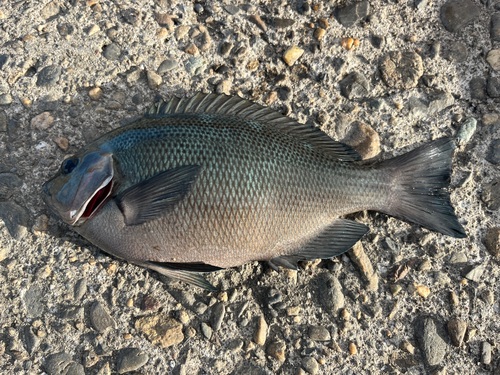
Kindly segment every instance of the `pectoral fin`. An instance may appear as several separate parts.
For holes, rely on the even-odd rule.
[[[176,204],[186,197],[202,168],[197,165],[189,165],[175,168],[162,172],[129,188],[117,195],[116,199],[117,203],[125,218],[126,225],[137,225],[157,218],[173,208]]]
[[[276,269],[280,266],[296,270],[298,261],[318,259],[328,259],[339,255],[347,251],[368,231],[368,227],[357,222],[343,219],[337,219],[327,227],[317,236],[300,248],[293,254],[276,257],[269,260],[269,264]]]

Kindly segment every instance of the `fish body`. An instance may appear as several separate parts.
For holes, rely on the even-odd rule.
[[[359,154],[349,146],[334,141],[321,131],[296,122],[269,109],[239,98],[212,94],[199,94],[189,99],[173,99],[167,103],[157,103],[142,119],[112,131],[91,143],[63,163],[59,172],[44,185],[44,198],[50,208],[84,237],[110,254],[203,287],[210,287],[197,273],[237,266],[254,260],[267,260],[273,266],[296,267],[297,261],[333,257],[350,249],[368,230],[364,224],[338,218],[343,215],[363,210],[376,210],[413,222],[454,237],[465,237],[464,231],[455,217],[447,190],[454,142],[446,138],[434,141],[402,156],[374,164],[361,164]]]

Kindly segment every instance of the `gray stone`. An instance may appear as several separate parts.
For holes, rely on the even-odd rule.
[[[307,356],[302,359],[302,366],[308,373],[313,375],[318,373],[319,369],[319,365],[317,361],[313,357]]]
[[[95,330],[101,333],[105,331],[109,328],[115,328],[115,323],[109,314],[100,303],[97,301],[94,302],[90,308],[90,312],[89,317],[90,317],[90,321]]]
[[[188,74],[193,75],[199,74],[203,72],[203,71],[206,67],[208,63],[207,60],[201,57],[190,57],[185,63],[185,68]]]
[[[43,290],[37,285],[32,285],[29,290],[25,293],[24,297],[24,301],[28,317],[35,318],[41,315],[45,306],[42,302],[43,294]]]
[[[338,310],[344,307],[345,299],[344,295],[342,291],[342,287],[338,279],[334,276],[330,274],[326,274],[319,280],[319,293],[320,301],[331,313],[336,314]]]
[[[477,282],[481,281],[481,279],[486,268],[486,264],[482,264],[478,266],[471,269],[465,276],[468,280],[469,280]]]
[[[224,6],[224,10],[231,15],[234,15],[238,13],[241,9],[237,6],[230,4],[232,5],[228,5]]]
[[[364,75],[358,72],[353,72],[347,76],[339,82],[341,93],[344,96],[349,99],[362,98],[367,96],[370,90],[370,86],[367,80]]]
[[[442,337],[443,333],[443,330],[438,328],[438,323],[434,318],[427,316],[420,317],[415,321],[414,328],[415,335],[425,362],[430,366],[440,365],[446,353],[447,344]]]
[[[481,77],[474,77],[476,78],[472,78],[469,84],[470,93],[471,99],[482,100],[486,99],[486,84],[485,80]]]
[[[420,77],[423,75],[423,63],[420,55],[414,52],[408,52],[394,51],[386,55],[382,60],[380,68],[384,82],[390,87],[401,89],[408,89],[416,86]]]
[[[450,0],[441,7],[440,16],[442,22],[445,29],[451,32],[456,32],[479,17],[480,9],[472,0]]]
[[[74,299],[77,301],[81,299],[86,292],[87,290],[87,280],[86,278],[82,278],[76,282],[74,289]]]
[[[117,372],[120,374],[127,372],[136,370],[146,364],[149,358],[147,353],[144,352],[137,348],[126,348],[119,351],[117,358]]]
[[[469,118],[465,120],[465,121],[461,126],[461,127],[457,135],[457,142],[463,144],[469,142],[475,132],[477,124],[477,120],[474,118]]]
[[[448,44],[443,54],[443,57],[448,60],[454,62],[462,62],[466,60],[467,58],[467,48],[462,42],[456,41]]]
[[[494,211],[500,209],[500,178],[495,179],[490,182],[484,185],[482,190],[481,197],[482,200],[486,205],[488,209]]]
[[[58,65],[51,65],[42,69],[38,74],[36,85],[41,87],[54,85],[59,79],[62,71],[60,66]]]
[[[221,302],[219,302],[214,305],[212,309],[212,327],[213,331],[218,331],[220,328],[222,324],[225,314],[225,305]]]
[[[276,28],[284,28],[292,26],[295,22],[295,20],[291,19],[278,18],[274,18],[274,24]]]
[[[421,10],[427,7],[428,3],[429,0],[415,0],[415,5],[416,9]]]
[[[12,102],[12,97],[11,95],[7,93],[8,94],[1,94],[0,97],[0,105],[10,105]]]
[[[60,8],[57,3],[57,1],[52,1],[50,2],[44,6],[40,12],[40,16],[45,20],[47,20],[54,17],[60,12]]]
[[[496,77],[489,77],[487,81],[486,90],[488,95],[493,98],[497,98],[500,97],[500,79]]]
[[[22,180],[14,174],[8,173],[0,173],[0,200],[6,200],[10,198],[15,193],[18,188],[22,186]]]
[[[465,334],[467,328],[467,324],[463,321],[458,319],[454,319],[450,321],[449,321],[447,325],[448,330],[452,342],[456,347],[460,347],[462,345]]]
[[[385,46],[385,42],[386,42],[385,36],[373,35],[370,41],[374,48],[381,49]]]
[[[64,319],[70,320],[83,319],[84,315],[84,308],[82,307],[67,307],[62,310],[61,314],[61,318]]]
[[[10,56],[6,54],[1,54],[0,57],[0,70],[2,69],[5,64],[9,61],[9,58]]]
[[[85,375],[84,369],[82,365],[72,361],[72,357],[66,353],[59,353],[49,356],[47,359],[44,367],[49,375]]]
[[[203,336],[209,340],[212,336],[212,332],[213,332],[211,327],[204,322],[202,322],[201,325],[201,329]]]
[[[340,23],[345,27],[349,28],[355,25],[358,21],[367,17],[369,10],[369,2],[365,0],[360,2],[356,2],[347,6],[335,10],[335,15],[339,23]]]
[[[160,65],[157,70],[157,73],[161,75],[177,67],[178,65],[177,61],[173,59],[165,59]]]
[[[408,106],[410,114],[417,117],[421,117],[427,115],[428,113],[428,103],[424,100],[418,97],[414,96],[413,96],[408,99]]]
[[[467,263],[467,255],[462,252],[456,252],[452,254],[449,260],[449,263],[452,264],[463,264]]]
[[[500,139],[494,139],[490,144],[486,158],[487,161],[493,164],[499,164],[500,162]]]
[[[327,341],[331,339],[331,337],[330,333],[325,327],[319,326],[310,326],[309,329],[308,333],[311,340],[318,341]]]
[[[500,41],[500,13],[495,13],[491,16],[490,27],[490,36],[493,41]]]
[[[454,97],[450,93],[437,90],[436,91],[432,91],[428,94],[429,102],[429,108],[428,110],[429,114],[433,114],[437,113],[454,104]]]
[[[486,365],[489,365],[491,362],[491,344],[488,342],[483,342],[482,344],[481,359],[482,363]]]
[[[25,236],[27,232],[29,217],[28,211],[24,208],[11,201],[7,201],[5,202],[0,202],[0,217],[4,222],[12,237],[17,240],[21,240]]]
[[[121,49],[117,44],[113,43],[104,47],[103,52],[103,56],[107,59],[112,61],[120,59],[119,58],[121,53]]]
[[[140,23],[141,19],[141,12],[138,10],[133,8],[129,8],[125,10],[122,13],[123,18],[130,24],[133,25],[137,25]]]
[[[441,48],[441,43],[438,41],[432,44],[430,48],[430,58],[433,59],[437,58],[439,55]]]
[[[234,46],[232,43],[228,42],[223,42],[225,43],[222,43],[220,50],[221,55],[227,57],[230,53]]]

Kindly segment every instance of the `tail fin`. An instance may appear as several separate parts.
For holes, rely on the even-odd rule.
[[[466,237],[464,230],[458,221],[450,202],[449,194],[447,190],[451,173],[451,164],[454,148],[454,142],[448,138],[440,138],[397,157],[382,162],[378,165],[386,170],[392,178],[393,185],[386,213],[417,224],[427,228],[455,238],[462,238]]]

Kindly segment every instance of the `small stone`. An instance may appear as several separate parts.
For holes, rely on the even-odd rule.
[[[147,71],[148,86],[153,90],[157,88],[162,82],[162,77],[158,74],[153,71]]]
[[[216,92],[219,94],[223,94],[230,95],[231,83],[229,80],[223,80],[217,85]]]
[[[63,137],[59,137],[54,140],[57,145],[58,145],[61,150],[65,152],[68,150],[69,146],[69,142],[67,138]]]
[[[12,96],[9,94],[1,94],[0,97],[0,105],[10,105],[12,102]]]
[[[31,126],[36,128],[40,130],[44,130],[48,128],[53,124],[54,120],[54,118],[52,117],[50,112],[44,112],[39,115],[35,116],[31,121]]]
[[[89,97],[93,100],[98,100],[101,98],[102,94],[102,89],[98,87],[94,88],[89,91]]]
[[[490,144],[486,158],[487,161],[493,164],[499,164],[500,162],[500,139],[493,139]]]
[[[427,298],[430,294],[430,290],[428,287],[420,285],[418,285],[417,287],[416,285],[416,290],[419,295],[424,298]]]
[[[487,342],[483,342],[482,344],[481,359],[482,363],[486,365],[489,365],[491,362],[491,344],[490,344]]]
[[[318,21],[319,26],[324,29],[325,29],[325,30],[329,28],[329,23],[327,19],[325,18],[319,18]]]
[[[473,135],[476,129],[477,124],[477,120],[474,118],[468,118],[462,125],[457,135],[457,142],[461,144],[464,144],[469,142]]]
[[[320,300],[325,307],[333,314],[335,315],[338,311],[344,307],[345,299],[344,295],[342,291],[342,287],[340,283],[336,277],[330,274],[325,274],[319,281],[319,292]]]
[[[364,98],[369,94],[370,88],[368,81],[362,73],[356,72],[351,73],[339,82],[340,87],[342,95],[349,99]]]
[[[43,7],[40,13],[40,15],[44,20],[48,20],[50,18],[55,16],[60,12],[60,8],[57,3],[58,2],[52,1]]]
[[[33,354],[33,353],[38,347],[41,341],[40,337],[34,334],[31,326],[25,326],[24,329],[24,338],[26,349],[29,354]]]
[[[144,352],[137,348],[127,348],[120,350],[117,356],[117,372],[120,374],[127,372],[136,370],[145,365],[149,359],[148,354]]]
[[[87,280],[86,278],[82,278],[76,282],[74,290],[74,298],[77,302],[78,301],[83,297],[87,290]]]
[[[229,42],[225,42],[223,43],[222,44],[220,50],[221,55],[227,57],[233,48],[235,46],[231,43]]]
[[[307,356],[302,359],[302,368],[310,374],[317,374],[319,370],[319,365],[317,361],[313,357]]]
[[[285,352],[286,350],[286,345],[283,341],[279,340],[275,340],[277,341],[274,341],[269,345],[267,349],[267,353],[281,362],[284,362],[286,358]]]
[[[454,62],[462,62],[466,60],[468,51],[467,50],[467,46],[460,42],[456,41],[454,42],[448,43],[446,48],[443,54],[443,57],[448,60]]]
[[[471,99],[482,100],[486,99],[486,84],[485,80],[481,77],[475,77],[474,79],[473,77],[469,83],[469,86]]]
[[[490,50],[486,58],[486,60],[492,68],[492,69],[496,70],[500,70],[500,49],[493,49],[491,50]]]
[[[500,227],[495,227],[491,229],[490,230],[487,235],[485,241],[485,245],[489,252],[494,256],[499,256],[500,254]]]
[[[202,322],[201,325],[201,329],[203,336],[209,340],[212,336],[212,329],[209,325],[204,322]]]
[[[340,46],[347,50],[352,50],[359,46],[360,42],[358,39],[354,38],[343,38],[340,42]]]
[[[348,253],[351,260],[357,265],[361,272],[365,280],[369,282],[369,286],[368,290],[376,290],[378,287],[378,276],[375,283],[374,279],[375,275],[372,264],[370,260],[364,251],[362,243],[358,241]]]
[[[154,311],[158,309],[161,305],[160,301],[156,298],[155,297],[150,295],[146,295],[143,299],[141,303],[141,310],[146,311]]]
[[[398,284],[392,284],[390,287],[391,293],[394,295],[398,294],[402,289],[402,287]]]
[[[291,19],[275,18],[274,19],[274,24],[276,28],[286,28],[291,26],[294,25],[295,21],[296,20]]]
[[[401,345],[401,349],[411,354],[414,354],[415,350],[414,346],[409,342],[408,341],[404,341]]]
[[[459,304],[459,300],[458,296],[455,292],[451,291],[449,295],[449,300],[452,305],[457,306]]]
[[[500,209],[500,178],[493,180],[488,184],[483,185],[481,196],[482,201],[485,203],[488,209],[494,211]]]
[[[263,346],[265,343],[267,336],[268,325],[264,318],[265,317],[260,316],[258,321],[257,328],[257,329],[254,335],[254,342],[259,345]]]
[[[450,335],[451,339],[453,343],[456,347],[460,347],[463,341],[467,327],[467,324],[463,321],[456,319],[452,319],[447,325],[448,331]]]
[[[91,36],[99,32],[100,32],[100,27],[97,25],[93,25],[88,31],[88,35]]]
[[[487,81],[486,89],[488,96],[492,98],[496,98],[500,97],[500,79],[496,77],[489,77]]]
[[[198,55],[199,53],[197,46],[193,43],[189,43],[184,50],[185,52],[190,54],[193,55]]]
[[[424,260],[419,266],[419,271],[423,272],[427,272],[427,271],[431,270],[432,266],[429,260]]]
[[[237,14],[240,10],[240,8],[238,6],[234,5],[230,4],[232,5],[226,5],[224,6],[224,10],[231,15],[233,15]]]
[[[103,56],[107,59],[111,61],[113,61],[118,60],[121,54],[121,49],[117,44],[113,43],[104,47],[103,52]]]
[[[383,58],[380,68],[384,82],[390,87],[401,89],[409,89],[416,86],[420,77],[423,75],[423,63],[420,55],[414,52],[408,52],[394,51],[396,52],[391,52]]]
[[[59,31],[60,36],[65,37],[69,36],[69,35],[73,34],[74,30],[74,26],[68,23],[62,23],[64,24],[59,24],[57,27],[58,33]]]
[[[61,73],[62,71],[60,66],[58,65],[51,65],[42,69],[38,74],[36,85],[40,87],[50,86],[55,84],[60,78]]]
[[[440,14],[441,20],[445,29],[451,32],[455,32],[458,31],[468,24],[474,20],[479,17],[479,8],[470,0],[448,0],[441,8]]]
[[[385,46],[385,40],[386,42],[385,36],[374,35],[370,40],[370,41],[374,48],[381,49]]]
[[[418,318],[415,322],[414,332],[426,363],[430,366],[435,366],[441,363],[446,353],[447,344],[438,333],[437,323],[433,318],[426,316]]]
[[[188,74],[192,75],[199,74],[204,70],[208,62],[204,59],[199,57],[193,57],[188,59],[185,63],[185,68]]]
[[[329,341],[331,338],[330,333],[325,327],[319,326],[310,326],[309,329],[309,336],[311,340],[316,341]]]
[[[357,348],[355,344],[355,343],[350,342],[352,343],[349,344],[349,351],[351,355],[356,355],[358,352]]]
[[[298,316],[300,314],[301,308],[300,306],[293,306],[295,307],[290,307],[286,309],[287,316]]]
[[[184,336],[182,332],[182,324],[173,318],[162,315],[152,315],[140,318],[135,323],[135,329],[144,333],[147,335],[149,340],[154,344],[164,348],[180,343],[184,340]]]
[[[227,348],[233,352],[237,352],[241,350],[244,344],[243,340],[239,339],[235,339],[233,340],[228,343]]]
[[[451,280],[450,278],[446,273],[439,271],[434,274],[435,283],[442,285],[450,284]]]
[[[283,58],[285,62],[288,66],[293,66],[296,61],[303,55],[304,52],[305,51],[297,46],[290,46],[285,52],[283,56]]]
[[[334,13],[337,19],[344,27],[349,28],[355,25],[359,21],[367,17],[369,10],[369,5],[368,1],[364,0],[364,1],[354,3],[339,9],[336,9]]]
[[[250,15],[248,18],[248,20],[258,26],[261,30],[265,32],[267,31],[267,27],[266,25],[258,15]]]
[[[173,59],[166,59],[166,60],[162,62],[158,68],[157,73],[160,75],[162,75],[167,72],[176,68],[178,65],[177,61]]]
[[[72,361],[71,355],[64,353],[57,353],[49,356],[45,362],[44,367],[45,371],[50,375],[85,375],[83,366]]]
[[[124,10],[122,13],[123,18],[130,24],[133,25],[137,25],[140,23],[141,19],[141,15],[140,11],[132,8],[131,8]]]
[[[465,277],[469,280],[477,282],[481,281],[481,278],[486,268],[486,265],[484,264],[480,264],[479,266],[475,267],[466,274]]]
[[[323,38],[326,33],[326,30],[320,27],[315,29],[313,36],[319,41]]]
[[[29,213],[25,208],[20,206],[13,202],[9,201],[4,202],[0,201],[0,218],[4,223],[8,230],[11,236],[17,240],[21,240],[27,233],[28,224],[30,217]]]
[[[157,38],[163,41],[167,38],[170,33],[167,29],[162,27],[157,30],[156,35]]]
[[[225,310],[225,306],[223,302],[219,302],[214,305],[212,309],[212,328],[214,331],[218,331],[221,327],[225,314],[226,308]]]
[[[491,305],[494,303],[494,296],[491,290],[488,289],[481,292],[480,296],[481,298],[486,304]]]
[[[160,26],[165,26],[169,31],[173,31],[174,25],[175,25],[174,20],[173,20],[171,15],[163,13],[155,13],[155,19]]]
[[[115,322],[101,304],[97,301],[92,304],[90,308],[90,314],[89,312],[90,321],[92,325],[97,332],[101,333],[105,332],[109,328],[115,328]]]
[[[351,127],[347,135],[340,141],[352,147],[361,155],[363,159],[369,159],[379,154],[380,152],[380,139],[378,133],[369,126],[362,123],[356,122],[351,125]]]

